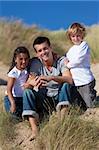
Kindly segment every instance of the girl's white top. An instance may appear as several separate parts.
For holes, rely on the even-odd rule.
[[[22,97],[24,88],[23,87],[23,86],[26,81],[28,77],[28,73],[26,69],[22,70],[22,71],[18,69],[15,67],[8,73],[8,77],[11,77],[16,79],[14,85],[12,89],[12,93],[14,97]]]
[[[69,64],[68,62],[67,66],[70,70],[72,74],[72,77],[76,86],[86,85],[87,84],[91,82],[94,78],[94,77],[90,69],[90,49],[88,45],[84,40],[80,45],[73,45],[69,50],[66,55],[66,56],[69,61]]]

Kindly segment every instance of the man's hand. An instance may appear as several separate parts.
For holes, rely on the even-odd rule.
[[[40,87],[44,87],[45,86],[46,88],[48,81],[49,83],[52,79],[52,76],[40,76],[40,83],[41,83]]]
[[[52,76],[40,76],[40,80],[43,81],[41,80],[46,81],[48,82],[52,80]]]

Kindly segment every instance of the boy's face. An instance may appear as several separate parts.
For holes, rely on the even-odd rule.
[[[49,57],[52,57],[52,48],[46,43],[48,42],[46,42],[39,44],[35,45],[36,52],[37,54],[37,58],[38,56],[41,60],[46,62],[47,61],[51,58]]]
[[[77,34],[72,34],[71,33],[70,38],[73,44],[77,45],[81,44],[81,43],[83,40],[83,35],[80,33],[75,33]]]

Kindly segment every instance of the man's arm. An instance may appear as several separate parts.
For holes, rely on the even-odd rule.
[[[69,70],[65,70],[62,74],[62,76],[53,76],[52,79],[53,80],[59,83],[68,82],[66,83],[72,84],[73,83],[72,76]]]
[[[68,82],[66,83],[72,84],[73,83],[72,76],[69,70],[65,70],[62,74],[62,76],[41,76],[40,79],[43,80],[47,81],[48,82],[52,80],[56,82],[61,83]]]

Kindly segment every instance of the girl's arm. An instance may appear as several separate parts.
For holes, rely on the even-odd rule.
[[[9,77],[8,77],[7,90],[8,95],[11,105],[10,111],[12,112],[12,113],[16,111],[16,107],[14,98],[12,94],[12,90],[15,80],[15,78]]]

